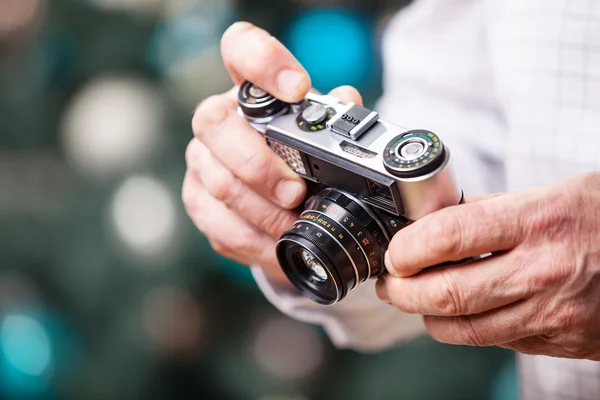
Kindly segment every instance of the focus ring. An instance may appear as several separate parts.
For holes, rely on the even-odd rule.
[[[307,240],[313,244],[331,260],[334,265],[343,265],[351,262],[341,244],[326,233],[317,231],[323,229],[315,224],[311,224],[305,221],[298,220],[287,233],[299,236]],[[337,270],[343,282],[344,294],[353,288],[358,284],[356,278],[354,269],[353,268]],[[331,247],[326,245],[334,243],[336,247],[332,249]]]
[[[359,220],[373,236],[379,247],[387,247],[388,240],[386,239],[386,235],[377,222],[362,206],[352,199],[348,197],[342,192],[332,189],[325,189],[319,194],[324,198],[331,200],[346,210]]]
[[[311,222],[318,226],[319,226],[325,222],[329,225],[335,227],[336,231],[332,232],[334,238],[348,254],[351,260],[353,268],[355,272],[356,283],[354,287],[360,282],[366,280],[369,274],[369,270],[368,261],[366,255],[349,231],[342,225],[328,216],[319,212],[311,210],[307,210],[300,215],[299,220]]]
[[[349,209],[349,205],[343,208],[331,198],[341,199],[334,193],[326,195],[318,196],[314,196],[309,199],[305,205],[305,213],[309,211],[314,211],[326,215],[342,226],[349,232],[364,254],[367,258],[368,269],[368,273],[366,277],[361,279],[361,281],[379,276],[384,272],[383,263],[383,256],[388,244],[387,240],[377,222],[367,214],[368,218],[364,217],[360,221]],[[331,191],[328,189],[321,192],[326,192]],[[339,193],[347,199],[342,193],[338,192]]]

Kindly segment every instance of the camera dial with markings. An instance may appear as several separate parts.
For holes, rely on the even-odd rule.
[[[392,236],[401,228],[427,214],[462,202],[462,191],[455,186],[448,168],[451,153],[435,133],[420,129],[409,130],[381,119],[377,112],[352,103],[343,104],[335,97],[310,93],[299,103],[284,103],[249,82],[243,82],[238,93],[239,114],[246,118],[255,129],[262,134],[273,151],[307,182],[308,194],[299,219],[279,239],[276,250],[279,263],[289,280],[307,297],[321,304],[330,305],[341,300],[361,283],[384,274],[383,257]]]

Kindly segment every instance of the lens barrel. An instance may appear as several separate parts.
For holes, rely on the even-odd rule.
[[[283,234],[277,245],[276,250],[279,263],[290,281],[307,297],[320,304],[331,305],[343,299],[349,291],[368,279],[378,277],[384,272],[383,257],[389,242],[390,236],[375,213],[359,200],[348,194],[337,189],[327,188],[310,198],[305,205],[305,210],[289,230]],[[318,263],[318,268],[313,264],[307,265],[307,259]]]

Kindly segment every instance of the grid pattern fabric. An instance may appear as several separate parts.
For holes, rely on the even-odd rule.
[[[455,179],[467,195],[526,189],[559,182],[571,176],[600,170],[600,0],[417,0],[390,20],[383,37],[384,95],[376,107],[383,118],[412,129],[425,128],[437,133],[452,151],[452,169]],[[346,347],[376,349],[400,342],[424,330],[402,313],[390,314],[390,308],[374,300],[374,292],[367,287],[332,307],[322,308],[300,298],[280,293],[257,275],[259,284],[271,302],[284,312],[301,320],[323,325],[336,345]],[[519,355],[522,400],[600,400],[600,362]]]

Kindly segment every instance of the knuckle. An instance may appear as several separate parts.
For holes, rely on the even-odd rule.
[[[193,186],[190,181],[190,177],[189,172],[184,179],[184,182],[182,187],[182,191],[181,195],[183,204],[186,211],[189,215],[196,215],[200,209],[200,205],[196,198],[196,194],[194,192]]]
[[[284,231],[290,227],[294,219],[289,211],[278,207],[272,211],[267,213],[265,217],[261,220],[259,224],[259,228],[265,232],[267,232],[273,236],[277,236],[281,235]]]
[[[209,240],[209,242],[214,252],[222,256],[225,256],[229,254],[229,251],[227,247],[220,242],[215,240]]]
[[[240,254],[242,254],[251,259],[255,259],[261,253],[261,249],[260,242],[250,231],[246,234],[240,234],[237,239],[235,247]]]
[[[225,176],[225,174],[209,174],[205,174],[203,181],[206,189],[212,197],[228,205],[235,203],[244,195],[240,184],[232,176]]]
[[[460,220],[452,213],[448,213],[436,223],[432,225],[428,233],[428,241],[436,244],[435,247],[440,254],[451,256],[451,255],[460,253],[463,246],[463,238]]]
[[[185,156],[186,164],[189,166],[195,164],[195,159],[198,157],[199,153],[198,149],[199,150],[198,146],[199,142],[196,139],[192,139],[188,144],[185,151]]]
[[[237,168],[239,177],[245,182],[251,186],[258,186],[265,185],[266,179],[272,175],[271,172],[273,164],[271,157],[268,157],[267,154],[260,152],[256,152],[249,155],[249,157],[243,165],[241,165]]]
[[[596,347],[598,343],[591,343],[585,335],[579,333],[575,333],[570,335],[566,340],[561,343],[561,347],[569,358],[585,359],[590,358],[593,354]]]
[[[435,311],[441,315],[461,315],[463,310],[462,309],[458,286],[455,280],[449,270],[446,270],[441,273],[443,279],[440,280],[440,287],[437,291],[437,293],[432,300],[432,305]]]
[[[522,219],[528,219],[523,222],[522,226],[528,226],[531,235],[545,241],[549,239],[562,239],[566,233],[570,230],[576,222],[572,210],[581,208],[584,204],[573,204],[567,195],[562,191],[548,192],[544,198],[537,201],[531,202],[521,214]]]
[[[532,268],[528,269],[532,277],[533,287],[539,291],[542,290],[546,291],[550,288],[563,285],[567,282],[571,280],[571,276],[575,270],[572,260],[567,259],[562,255],[556,253],[562,250],[552,247],[542,252],[537,253],[538,258],[527,263],[534,262],[536,265],[543,266],[543,268]]]
[[[489,345],[488,343],[477,330],[474,326],[470,318],[462,318],[458,317],[457,320],[457,338],[458,342],[467,345],[480,347]]]
[[[192,120],[192,128],[196,138],[201,139],[206,136],[207,132],[211,127],[220,125],[229,115],[229,104],[225,100],[222,95],[215,95],[204,100],[197,108]]]
[[[551,317],[549,319],[550,331],[558,335],[568,329],[573,330],[578,329],[586,318],[586,315],[588,311],[585,306],[571,303],[573,302],[568,302],[552,309],[548,310]]]

